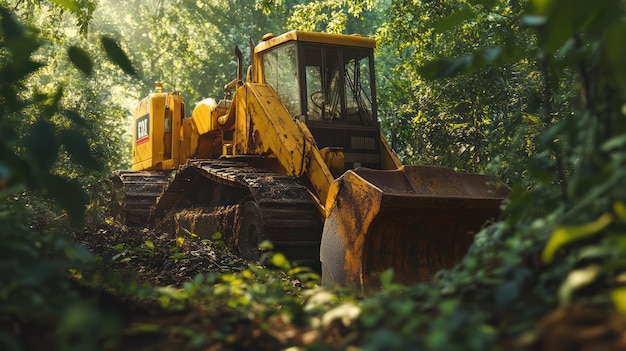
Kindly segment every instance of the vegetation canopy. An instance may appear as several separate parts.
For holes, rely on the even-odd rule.
[[[626,3],[622,0],[586,1],[582,0],[318,1],[214,1],[0,0],[0,347],[4,350],[63,349],[71,350],[171,348],[224,350],[228,349],[497,350],[547,350],[589,347],[620,348],[626,326],[626,236],[626,51],[621,39],[626,30]],[[395,283],[392,270],[381,275],[382,290],[363,294],[343,287],[320,287],[317,274],[292,264],[266,244],[261,265],[245,263],[227,252],[219,232],[205,240],[190,232],[175,235],[127,228],[115,222],[107,212],[109,173],[130,167],[130,107],[160,81],[192,102],[223,94],[222,87],[237,74],[233,46],[248,47],[248,37],[257,38],[268,32],[280,33],[293,29],[359,33],[377,38],[376,64],[380,122],[390,143],[405,164],[435,164],[499,177],[513,187],[500,219],[478,233],[468,254],[452,269],[439,272],[432,282],[409,286]]]

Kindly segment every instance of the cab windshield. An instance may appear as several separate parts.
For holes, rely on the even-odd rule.
[[[263,55],[263,70],[266,84],[270,84],[278,94],[281,100],[292,116],[298,116],[302,112],[298,76],[298,69],[296,57],[297,48],[295,43],[289,43],[271,50]]]
[[[372,126],[376,122],[372,56],[374,52],[370,49],[301,43],[299,47],[294,43],[289,43],[273,49],[263,55],[263,67],[266,84],[271,84],[290,113],[294,117],[305,115],[308,122],[330,124],[335,123]]]
[[[305,79],[306,114],[309,120],[330,123],[344,123],[366,125],[373,125],[375,118],[373,110],[371,55],[371,51],[362,49],[310,46],[304,46],[303,51]]]

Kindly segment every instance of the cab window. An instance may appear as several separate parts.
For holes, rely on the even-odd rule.
[[[304,78],[304,85],[303,100],[306,104],[306,113],[308,121],[322,121],[328,123],[344,123],[362,125],[372,125],[375,120],[372,103],[372,90],[371,51],[366,50],[331,46],[304,45],[301,49]]]
[[[298,69],[296,57],[297,52],[295,43],[288,43],[272,50],[264,54],[262,60],[265,83],[271,85],[276,91],[279,97],[292,116],[297,116],[301,114],[300,91],[298,77]]]

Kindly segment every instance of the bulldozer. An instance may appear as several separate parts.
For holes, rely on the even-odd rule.
[[[299,264],[317,267],[321,272],[323,284],[342,284],[364,289],[379,286],[381,272],[393,269],[395,282],[408,283],[430,280],[437,271],[452,266],[464,256],[473,240],[473,235],[489,220],[498,216],[501,202],[508,194],[509,188],[502,182],[484,175],[458,172],[446,167],[403,165],[383,136],[379,122],[374,67],[375,40],[361,36],[298,31],[290,31],[277,37],[267,33],[257,45],[250,38],[250,64],[244,75],[243,53],[236,47],[237,77],[224,86],[224,97],[218,101],[208,98],[197,103],[190,115],[180,93],[163,91],[162,85],[137,104],[134,113],[132,144],[132,171],[116,171],[112,177],[115,188],[118,218],[130,225],[153,225],[165,223],[194,232],[220,231],[232,251],[249,260],[259,259],[261,242],[270,241],[275,249]]]

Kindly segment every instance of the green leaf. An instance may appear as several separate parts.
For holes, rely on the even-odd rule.
[[[27,182],[30,172],[30,168],[26,160],[19,157],[7,148],[0,147],[0,184],[6,181],[7,187],[0,186],[0,198],[1,196],[22,191]]]
[[[448,16],[441,21],[435,24],[433,28],[437,32],[443,32],[448,31],[452,29],[463,22],[475,17],[474,13],[471,9],[467,8],[463,8]]]
[[[188,297],[188,295],[184,290],[175,288],[170,286],[166,286],[164,287],[156,287],[155,289],[158,293],[177,299],[184,299]]]
[[[85,119],[81,116],[76,111],[67,109],[69,110],[64,110],[63,113],[68,119],[77,125],[81,127],[86,127],[89,125]]]
[[[9,11],[3,7],[0,7],[0,13],[1,17],[0,24],[5,41],[9,41],[13,39],[22,39],[25,34],[25,30],[23,25],[15,19]]]
[[[3,38],[2,43],[4,45],[10,50],[13,57],[13,62],[15,66],[20,66],[27,62],[30,55],[40,46],[36,38],[36,37],[27,32],[25,26],[21,23],[15,20],[12,14],[2,7],[0,7],[0,16],[1,14],[0,26]]]
[[[605,213],[594,221],[586,224],[575,226],[561,226],[555,229],[542,253],[542,258],[543,262],[548,264],[552,262],[554,255],[561,247],[583,239],[589,238],[599,233],[613,221],[613,216],[609,213]]]
[[[503,50],[499,47],[490,47],[492,48],[488,48],[483,52],[482,56],[485,61],[490,63],[495,61],[499,59]]]
[[[154,251],[155,247],[154,243],[151,240],[147,239],[149,240],[145,240],[144,243],[147,248],[153,251]]]
[[[68,56],[71,62],[80,70],[86,75],[89,76],[93,73],[93,64],[91,59],[88,53],[82,49],[76,46],[72,46],[68,48]]]
[[[0,97],[3,101],[3,106],[7,111],[12,112],[19,111],[25,104],[18,98],[17,90],[13,87],[8,84],[14,83],[13,79],[15,79],[11,76],[12,72],[10,68],[12,67],[8,66],[0,69],[0,82],[4,83],[0,85]]]
[[[74,12],[76,11],[78,7],[76,1],[72,0],[50,0],[54,3],[66,8],[71,11]]]
[[[460,303],[459,300],[453,299],[449,299],[442,301],[439,305],[439,310],[442,314],[447,315],[449,315],[455,312],[458,308]]]
[[[552,6],[555,2],[556,1],[546,0],[530,0],[529,3],[530,7],[530,11],[531,13],[544,14],[548,12],[548,11]]]
[[[76,245],[74,246],[69,246],[64,250],[67,258],[73,261],[86,262],[93,262],[95,258],[94,254],[90,250],[83,246]]]
[[[385,271],[380,275],[380,279],[382,287],[385,288],[389,288],[393,286],[394,269],[390,268]]]
[[[155,333],[160,331],[165,328],[165,327],[158,324],[142,323],[134,323],[129,326],[127,331],[126,332],[130,335],[144,333]]]
[[[28,137],[26,145],[32,156],[40,168],[41,172],[47,172],[57,160],[58,156],[58,144],[55,126],[51,123],[44,120],[39,120],[34,125]]]
[[[548,19],[544,16],[534,15],[525,15],[521,17],[521,22],[525,25],[531,27],[537,27],[546,24],[547,20]]]
[[[521,283],[522,281],[518,279],[513,279],[515,280],[506,281],[499,285],[495,290],[495,300],[498,306],[507,306],[517,300],[520,295],[521,291]]]
[[[99,170],[103,168],[103,166],[92,154],[87,140],[83,134],[79,131],[70,129],[62,131],[60,137],[61,137],[61,141],[72,158],[72,160],[78,164],[94,170]]]
[[[133,66],[125,52],[119,46],[114,39],[106,36],[101,36],[101,43],[109,59],[112,62],[117,65],[126,73],[133,76],[137,74],[137,72]]]
[[[273,246],[272,242],[268,240],[265,240],[259,244],[259,250],[264,251],[269,251],[273,250]]]
[[[617,309],[622,315],[626,315],[626,287],[622,286],[614,289],[610,291],[611,298],[614,304]]]
[[[32,61],[29,58],[30,53],[24,52],[19,52],[16,54],[14,53],[15,58],[13,63],[7,65],[0,70],[0,78],[2,78],[4,84],[12,84],[19,82],[45,65]],[[2,91],[2,95],[6,97],[7,95],[13,93],[10,91]]]
[[[522,120],[526,123],[530,125],[540,126],[542,125],[542,121],[541,120],[538,116],[527,113],[523,113],[522,116]]]
[[[446,59],[431,61],[418,68],[418,71],[424,78],[429,79],[443,78],[455,76],[468,70],[472,67],[473,59],[473,55],[467,55],[454,59]]]
[[[495,301],[498,306],[505,307],[515,303],[524,291],[525,282],[533,275],[527,268],[516,268],[513,272],[513,277],[510,279],[501,283],[495,290]]]
[[[489,8],[493,7],[496,2],[496,0],[468,0],[468,4],[469,3],[475,6],[477,5],[481,5],[487,8]]]
[[[626,223],[626,204],[621,201],[617,201],[613,203],[613,211],[619,221],[623,223]]]
[[[84,218],[84,211],[87,204],[87,198],[80,184],[75,180],[71,180],[55,175],[48,175],[46,190],[51,197],[66,210],[71,219],[74,224],[81,224]]]
[[[291,268],[291,266],[289,262],[285,256],[281,253],[274,253],[276,254],[272,255],[271,262],[275,266],[286,270]]]
[[[626,33],[626,21],[616,21],[616,23],[606,30],[606,40],[606,53],[609,64],[614,68],[617,74],[616,80],[623,82],[626,80],[626,65],[623,64],[626,62],[626,47],[623,43],[623,34]]]
[[[601,145],[600,149],[605,152],[609,152],[623,147],[626,145],[626,134],[620,134],[615,137],[611,138],[607,140]]]

